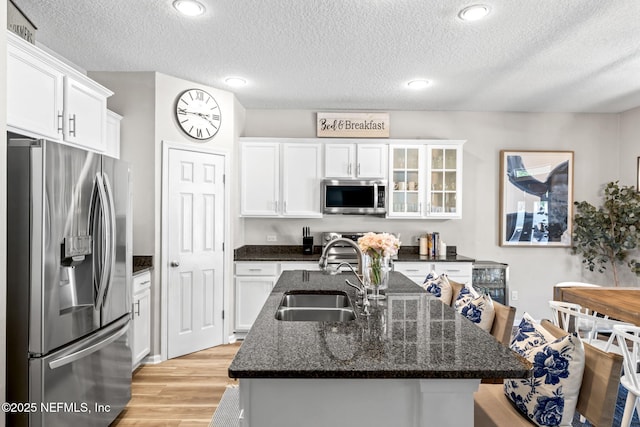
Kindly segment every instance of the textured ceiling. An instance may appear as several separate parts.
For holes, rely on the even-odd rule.
[[[473,1],[431,0],[200,0],[208,10],[198,19],[179,16],[167,0],[13,0],[38,27],[37,41],[88,71],[156,71],[234,92],[245,108],[310,109],[423,110],[567,112],[619,112],[640,106],[640,0],[489,0],[493,12],[485,20],[467,24],[457,19],[457,12]],[[406,89],[405,83],[414,78],[428,78],[434,83],[424,91]],[[225,76],[240,75],[250,82],[245,87],[233,89],[224,86]]]

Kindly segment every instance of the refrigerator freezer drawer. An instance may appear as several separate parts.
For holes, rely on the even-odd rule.
[[[130,386],[131,380],[131,351],[128,340],[130,322],[127,315],[109,327],[83,340],[46,357],[30,360],[31,402],[42,402],[41,410],[31,415],[31,426],[66,427],[71,425],[103,427],[109,425],[125,407],[131,396]]]

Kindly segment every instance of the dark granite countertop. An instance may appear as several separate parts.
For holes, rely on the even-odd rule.
[[[133,255],[133,262],[132,271],[133,275],[140,274],[144,272],[149,271],[153,268],[153,256],[139,256]]]
[[[372,303],[370,317],[359,314],[356,320],[347,322],[293,322],[275,320],[275,314],[285,291],[310,289],[317,290],[344,290],[355,302],[355,290],[344,283],[346,279],[356,280],[352,272],[332,276],[320,272],[296,270],[283,272],[229,368],[229,376],[233,378],[499,378],[521,378],[529,376],[530,364],[499,343],[494,338],[423,290],[402,274],[392,272],[386,301]]]
[[[302,246],[292,245],[246,245],[239,248],[234,251],[234,261],[272,261],[276,262],[299,261],[315,262],[319,261],[322,250],[321,246],[314,246],[313,254],[306,255],[302,253]],[[436,258],[419,255],[419,246],[407,246],[401,248],[394,262],[417,262],[421,261],[438,262],[473,262],[475,259],[459,255],[453,257],[441,258]]]

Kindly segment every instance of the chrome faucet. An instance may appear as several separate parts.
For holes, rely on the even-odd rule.
[[[365,316],[369,314],[368,307],[370,304],[367,295],[366,287],[363,280],[364,258],[364,254],[356,243],[352,240],[344,238],[340,238],[333,240],[326,245],[319,260],[319,265],[322,271],[333,275],[339,273],[341,267],[346,266],[353,272],[359,282],[359,286],[352,283],[348,280],[344,280],[349,286],[354,287],[357,291],[357,296],[362,298],[362,304]],[[354,249],[356,253],[358,264],[357,272],[349,262],[342,262],[335,266],[328,267],[328,258],[327,254],[329,249],[337,243],[346,243]]]
[[[355,250],[358,262],[358,266],[356,275],[362,276],[365,262],[364,261],[364,254],[361,250],[359,246],[353,240],[345,238],[339,238],[332,240],[327,244],[323,250],[322,254],[319,261],[319,265],[322,271],[326,271],[328,263],[328,257],[327,253],[332,247],[339,243],[345,243],[350,246]]]

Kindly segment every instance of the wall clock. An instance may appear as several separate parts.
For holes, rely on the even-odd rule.
[[[199,89],[189,89],[179,95],[176,105],[176,118],[180,127],[185,133],[193,138],[200,140],[206,140],[214,137],[220,128],[221,120],[221,115],[219,106],[214,98],[206,91]]]

